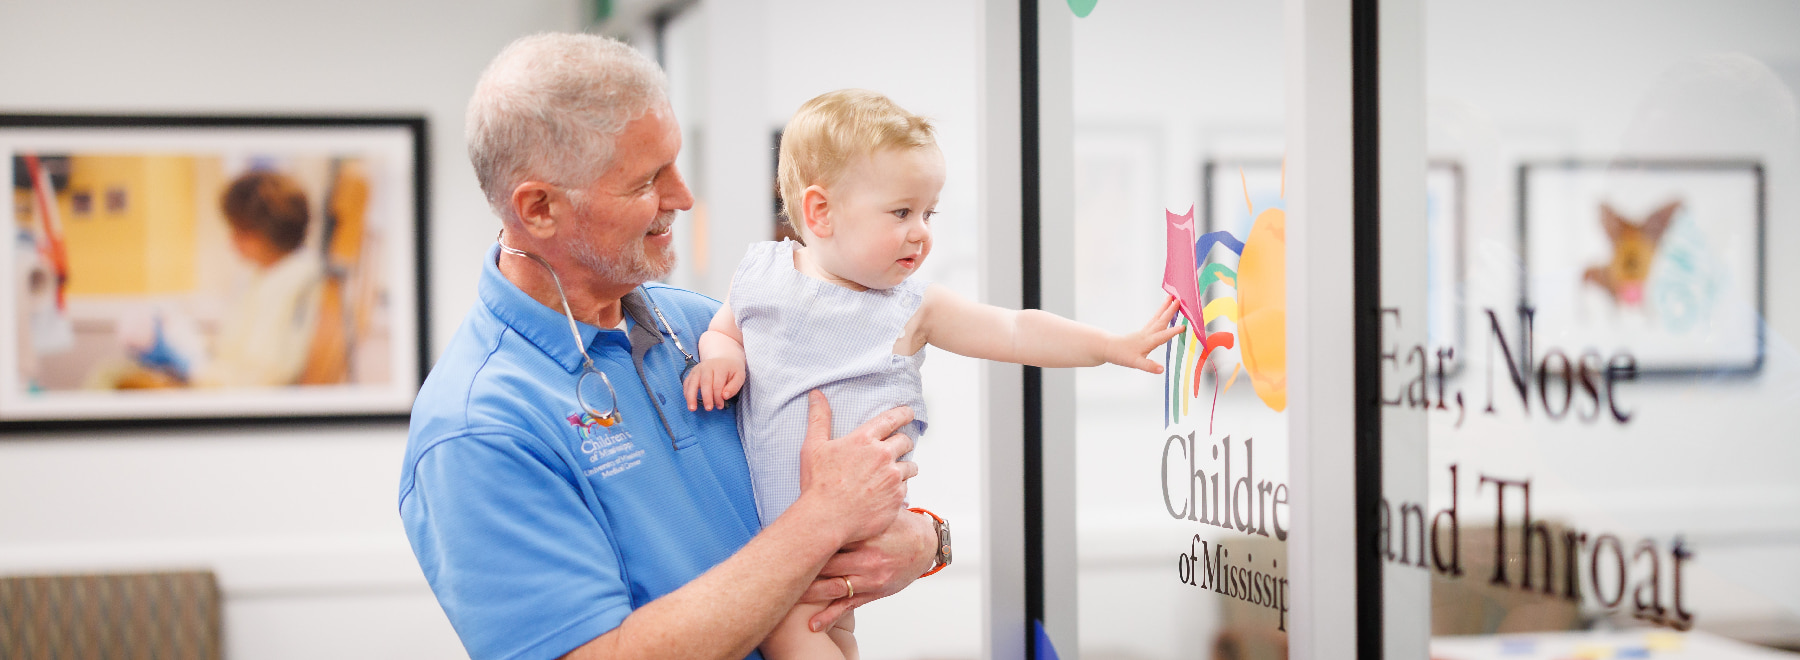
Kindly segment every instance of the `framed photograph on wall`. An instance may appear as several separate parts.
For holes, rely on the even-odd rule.
[[[1247,237],[1255,219],[1251,207],[1257,215],[1270,208],[1285,208],[1284,199],[1283,163],[1279,157],[1267,158],[1207,159],[1202,166],[1202,232],[1224,230],[1241,240]]]
[[[1570,161],[1522,163],[1518,171],[1524,305],[1534,308],[1536,336],[1571,351],[1598,350],[1603,356],[1619,352],[1632,354],[1641,373],[1667,375],[1749,375],[1760,371],[1763,361],[1765,177],[1761,163],[1735,160],[1637,160],[1602,162]]]
[[[1449,160],[1431,160],[1426,171],[1427,281],[1427,343],[1433,354],[1440,349],[1452,349],[1461,359],[1454,360],[1451,374],[1460,372],[1469,354],[1465,349],[1467,330],[1465,297],[1466,229],[1464,174],[1460,162]]]
[[[1,251],[0,322],[0,429],[257,419],[401,418],[408,412],[427,365],[424,251],[426,136],[423,118],[0,116],[0,160],[12,184],[12,247]]]
[[[1257,218],[1270,209],[1285,209],[1285,185],[1282,159],[1278,157],[1244,157],[1240,158],[1208,158],[1202,165],[1202,199],[1198,222],[1201,235],[1225,230],[1240,245],[1249,240]],[[1240,367],[1240,357],[1236,351],[1217,351],[1209,359],[1211,367],[1201,371],[1201,378],[1210,383],[1215,376],[1226,378]],[[1196,255],[1196,264],[1218,264],[1235,273],[1240,255],[1222,242],[1214,242],[1206,255]],[[1208,303],[1221,298],[1236,298],[1235,286],[1220,279],[1209,285],[1201,292],[1203,301]],[[1228,316],[1221,316],[1206,324],[1209,332],[1235,332],[1236,321]]]
[[[1084,124],[1077,127],[1072,145],[1073,258],[1072,269],[1076,319],[1100,327],[1123,328],[1142,323],[1147,310],[1157,309],[1165,294],[1156,287],[1121,292],[1115,285],[1118,277],[1128,281],[1159,281],[1163,265],[1164,209],[1161,204],[1162,158],[1160,134],[1156,127],[1125,124]],[[1133,374],[1125,370],[1090,370],[1076,378],[1077,392],[1090,399],[1132,392]]]

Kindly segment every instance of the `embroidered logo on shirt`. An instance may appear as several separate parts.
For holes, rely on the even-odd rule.
[[[600,424],[595,418],[585,413],[578,413],[566,417],[570,424],[579,430],[583,440],[579,449],[587,458],[589,466],[584,472],[584,476],[592,476],[597,473],[603,478],[609,478],[641,464],[646,451],[636,448],[630,432],[616,427],[609,428]]]

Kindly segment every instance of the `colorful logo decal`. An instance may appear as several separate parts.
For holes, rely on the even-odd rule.
[[[611,426],[606,420],[598,420],[591,415],[585,412],[581,412],[567,416],[566,420],[573,426],[582,430],[584,436],[590,436],[594,431],[595,427]]]
[[[1233,387],[1240,371],[1247,372],[1258,396],[1271,410],[1285,411],[1287,394],[1285,362],[1285,210],[1271,207],[1258,214],[1252,206],[1245,181],[1245,201],[1255,219],[1247,239],[1241,240],[1226,231],[1209,232],[1197,238],[1193,207],[1184,215],[1167,212],[1167,250],[1162,288],[1178,300],[1181,320],[1190,328],[1165,347],[1165,427],[1188,415],[1191,400],[1199,396],[1202,373],[1215,349],[1236,353],[1239,361],[1221,387],[1215,363],[1213,403],[1216,411],[1217,394]]]

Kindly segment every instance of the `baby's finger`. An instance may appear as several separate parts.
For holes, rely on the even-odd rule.
[[[702,374],[698,369],[690,374],[683,384],[684,393],[689,410],[696,411],[696,400],[700,385],[699,381]]]
[[[730,397],[728,393],[733,375],[730,370],[721,370],[715,380],[716,386],[713,391],[714,400],[716,407],[723,408],[726,400]]]
[[[1167,326],[1179,308],[1179,302],[1171,296],[1156,312],[1148,326]]]
[[[799,599],[799,602],[808,603],[827,603],[844,597],[847,592],[842,578],[836,576],[816,578]]]
[[[740,372],[733,371],[728,376],[722,392],[724,399],[728,399],[734,396],[739,392],[743,382],[743,378]]]
[[[1178,325],[1173,327],[1163,328],[1156,331],[1150,336],[1154,343],[1151,347],[1159,346],[1164,343],[1187,330],[1186,325]]]
[[[830,625],[856,605],[852,601],[863,600],[859,598],[840,598],[835,600],[823,610],[810,619],[810,627],[815,633]]]
[[[715,370],[709,374],[708,381],[704,388],[706,404],[706,409],[710,411],[716,409],[720,404],[718,392],[720,387],[719,383],[720,377],[719,373]]]

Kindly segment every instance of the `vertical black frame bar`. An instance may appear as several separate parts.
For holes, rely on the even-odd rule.
[[[1353,224],[1353,256],[1355,424],[1355,492],[1357,636],[1357,657],[1361,660],[1381,660],[1384,652],[1384,608],[1382,566],[1379,551],[1379,517],[1382,493],[1382,411],[1380,399],[1380,210],[1381,161],[1380,156],[1379,0],[1351,0],[1351,17]]]
[[[1038,33],[1038,0],[1020,0],[1019,19],[1021,114],[1021,309],[1041,309],[1040,233],[1041,223],[1040,178],[1041,174]],[[1045,616],[1043,475],[1042,368],[1025,366],[1023,370],[1022,423],[1024,510],[1023,530],[1026,627],[1024,631],[1026,658],[1039,657],[1036,628]]]

